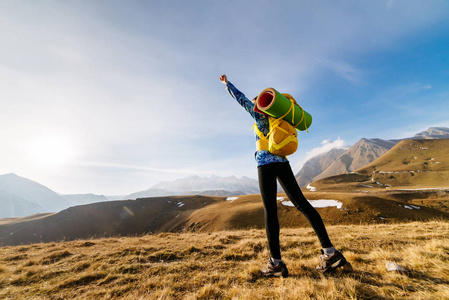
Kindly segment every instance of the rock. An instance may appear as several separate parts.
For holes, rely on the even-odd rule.
[[[410,271],[404,267],[401,266],[394,262],[391,261],[386,263],[386,267],[387,271],[398,272],[402,273],[406,273]]]

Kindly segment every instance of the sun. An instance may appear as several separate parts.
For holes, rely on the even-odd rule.
[[[28,144],[27,142],[27,151],[33,163],[51,165],[62,165],[68,163],[75,153],[74,151],[73,144],[68,136],[63,134],[52,133],[48,133],[33,137]]]

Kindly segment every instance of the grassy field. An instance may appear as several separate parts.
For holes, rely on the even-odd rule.
[[[319,243],[312,230],[308,228],[284,229],[281,233],[281,245],[284,259],[290,269],[290,277],[266,279],[260,276],[259,270],[266,265],[268,255],[264,230],[223,231],[210,233],[165,233],[135,237],[127,237],[2,247],[0,251],[0,299],[7,299],[178,299],[449,299],[449,221],[430,221],[395,224],[329,226],[328,231],[336,247],[341,249],[354,268],[352,273],[337,272],[330,275],[322,275],[313,270],[319,262]],[[393,261],[409,269],[408,273],[387,272],[385,263]]]

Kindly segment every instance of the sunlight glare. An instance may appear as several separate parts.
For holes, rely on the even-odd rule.
[[[60,165],[65,164],[74,156],[74,152],[73,147],[68,137],[64,135],[60,134],[48,134],[40,136],[33,138],[28,145],[28,149],[27,150],[30,155],[31,161],[35,163],[42,164]]]

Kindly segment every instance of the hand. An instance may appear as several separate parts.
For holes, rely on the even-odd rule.
[[[225,84],[228,82],[227,77],[226,75],[222,75],[221,77],[220,75],[220,81],[221,81]]]

